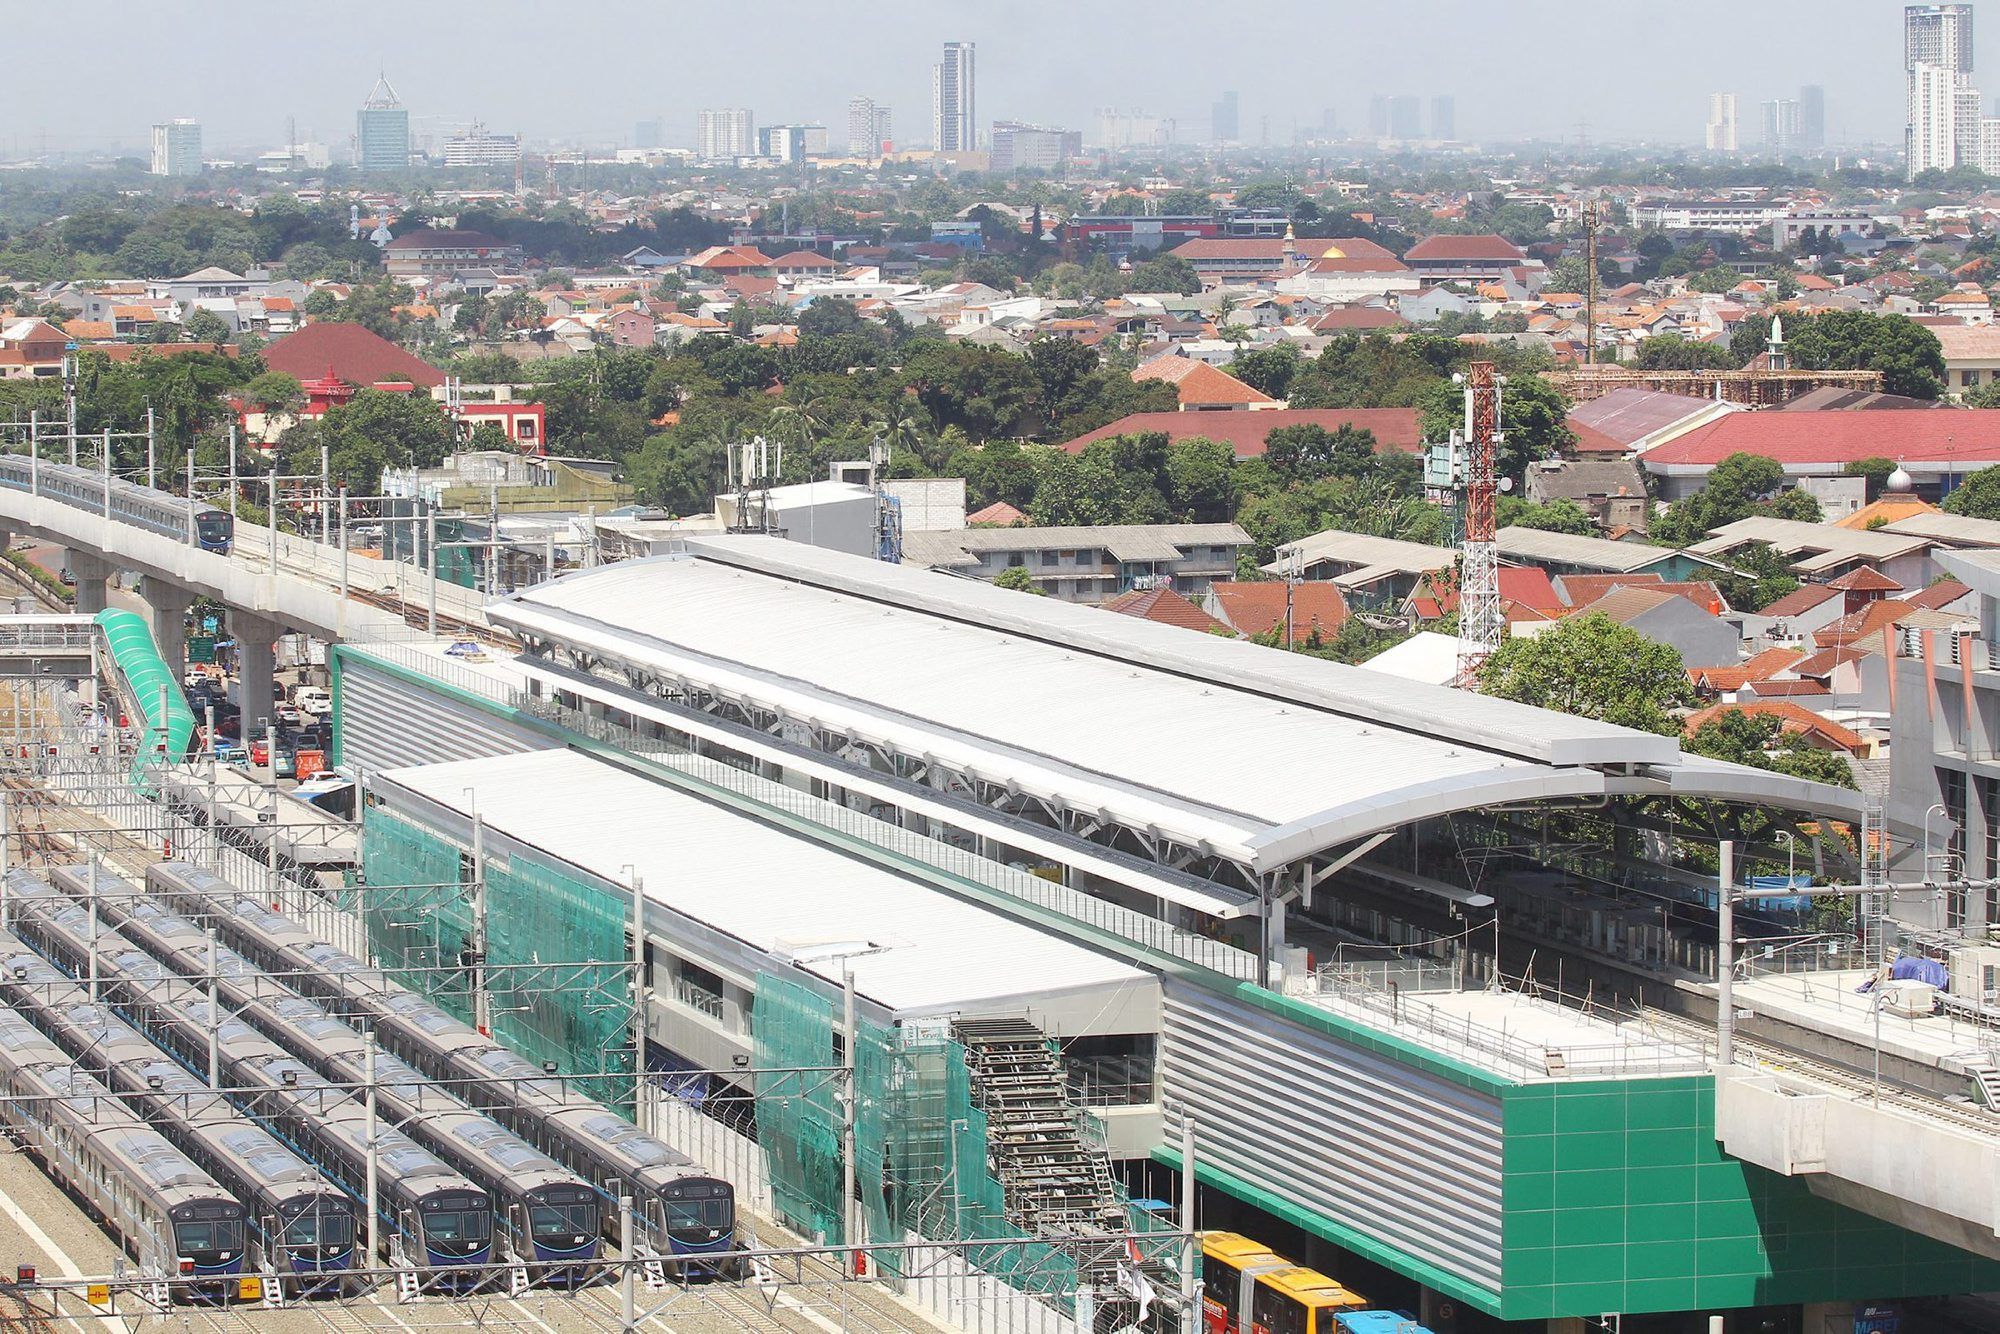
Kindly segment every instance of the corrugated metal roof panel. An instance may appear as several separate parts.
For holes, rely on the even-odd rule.
[[[623,883],[628,866],[642,878],[647,898],[782,960],[799,955],[801,967],[838,986],[842,965],[824,947],[866,941],[877,948],[849,958],[859,993],[900,1014],[949,1012],[960,1007],[1093,988],[1156,988],[1155,978],[1135,968],[738,813],[570,750],[549,750],[388,771],[377,776],[378,790],[403,789],[450,811],[466,814],[471,790],[486,827],[608,881]]]

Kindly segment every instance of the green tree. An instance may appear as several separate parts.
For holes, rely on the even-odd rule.
[[[1728,571],[1716,577],[1717,587],[1731,607],[1740,611],[1760,611],[1800,588],[1800,580],[1792,573],[1786,559],[1766,543],[1758,542],[1739,548],[1730,554]]]
[[[1039,409],[1040,382],[1024,358],[1001,350],[956,343],[927,343],[906,361],[902,378],[939,426],[958,425],[975,443],[999,437],[1022,436],[1032,431]]]
[[[301,384],[296,378],[283,372],[268,371],[254,377],[244,387],[242,392],[245,400],[267,412],[293,411],[304,404],[305,398]]]
[[[1559,454],[1575,441],[1567,422],[1568,400],[1561,391],[1537,374],[1510,375],[1503,393],[1500,425],[1505,438],[1496,464],[1501,475],[1520,480],[1528,463]],[[1425,440],[1443,440],[1455,429],[1463,429],[1464,395],[1461,387],[1441,378],[1432,382],[1419,399]]]
[[[996,587],[1042,596],[1046,595],[1044,590],[1037,586],[1025,566],[1010,566],[998,573],[993,582]]]
[[[1945,370],[1941,345],[1933,332],[1906,317],[1853,310],[1840,310],[1785,318],[1786,349],[1792,365],[1803,370],[1877,370],[1883,374],[1885,392],[1924,399],[1935,399],[1943,395]],[[1766,348],[1772,319],[1760,314],[1740,321],[1730,340],[1733,353],[1743,362]]]
[[[1266,435],[1265,459],[1271,469],[1286,483],[1313,481],[1328,477],[1356,478],[1369,474],[1376,465],[1377,440],[1370,430],[1343,425],[1331,432],[1315,424],[1306,423],[1272,430]]]
[[[2000,465],[1973,472],[1941,501],[1941,508],[1949,513],[1985,519],[2000,519]]]
[[[1671,711],[1692,702],[1692,692],[1679,654],[1670,646],[1661,644],[1597,612],[1567,617],[1535,636],[1509,639],[1481,666],[1480,683],[1485,694],[1663,735],[1674,735],[1681,729]]]
[[[230,337],[230,326],[219,316],[205,309],[196,309],[185,320],[183,327],[188,340],[194,342],[219,344],[228,342]]]
[[[1135,266],[1124,285],[1126,291],[1148,293],[1172,293],[1192,296],[1202,290],[1200,276],[1191,263],[1183,258],[1169,254],[1156,257]]]
[[[1741,363],[1728,346],[1688,339],[1676,334],[1663,334],[1645,338],[1638,344],[1634,364],[1640,370],[1679,370],[1734,369]]]
[[[301,303],[301,311],[306,316],[315,319],[324,319],[334,314],[338,310],[339,300],[329,291],[322,288],[309,292]]]
[[[1852,767],[1840,755],[1805,745],[1797,734],[1786,732],[1779,717],[1727,710],[1700,726],[1683,743],[1686,750],[1703,756],[1850,789],[1858,786]]]
[[[1563,498],[1544,504],[1536,504],[1514,496],[1504,496],[1499,499],[1497,517],[1499,525],[1588,536],[1596,535],[1597,530],[1588,513],[1573,501]]]
[[[797,325],[801,337],[828,337],[869,332],[872,328],[860,314],[852,301],[837,297],[816,297],[799,315]]]
[[[1710,472],[1703,490],[1672,504],[1652,524],[1651,535],[1655,541],[1679,547],[1690,546],[1715,529],[1756,514],[1817,523],[1821,517],[1819,507],[1810,495],[1798,490],[1783,490],[1784,476],[1782,465],[1767,457],[1741,451],[1722,460]]]
[[[1239,352],[1226,369],[1230,374],[1275,399],[1286,399],[1293,380],[1298,373],[1303,359],[1295,346],[1288,342],[1248,352]]]

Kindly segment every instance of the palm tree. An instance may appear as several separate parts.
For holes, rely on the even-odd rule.
[[[917,403],[907,396],[899,396],[885,406],[880,418],[870,426],[887,451],[883,466],[893,457],[898,449],[921,454],[925,438],[925,417]]]

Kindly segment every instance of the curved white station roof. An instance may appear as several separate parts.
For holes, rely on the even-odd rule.
[[[624,562],[541,585],[490,605],[494,623],[640,667],[998,782],[1267,869],[1346,840],[1432,814],[1505,802],[1628,791],[1684,792],[1688,781],[1675,740],[1122,616],[767,537],[728,537],[693,540],[690,555]],[[1847,793],[1744,769],[1761,800],[1831,812],[1845,809]]]

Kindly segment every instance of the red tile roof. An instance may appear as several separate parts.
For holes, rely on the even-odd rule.
[[[434,229],[424,228],[412,231],[389,241],[383,250],[389,253],[444,248],[504,251],[509,245],[502,239],[481,231],[462,229]]]
[[[1004,501],[998,501],[966,516],[968,525],[1016,526],[1026,524],[1029,516],[1019,509]]]
[[[1700,689],[1722,692],[1737,690],[1747,683],[1769,681],[1805,659],[1807,655],[1798,650],[1778,647],[1762,651],[1741,664],[1733,667],[1714,666],[1686,669],[1690,680]]]
[[[1870,603],[1862,609],[1839,618],[1814,633],[1814,644],[1824,647],[1858,642],[1879,633],[1883,628],[1914,609],[1901,599],[1883,598]]]
[[[1805,678],[1824,678],[1839,666],[1856,661],[1868,655],[1864,650],[1850,645],[1824,649],[1798,661],[1792,669],[1797,676]]]
[[[1902,600],[1913,606],[1927,610],[1940,610],[1966,596],[1971,590],[1965,585],[1955,579],[1947,578],[1920,590],[1904,594]]]
[[[1666,581],[1657,573],[1633,574],[1563,574],[1556,579],[1560,590],[1572,607],[1586,606],[1620,587],[1640,585],[1659,588]]]
[[[1277,401],[1233,376],[1205,362],[1169,353],[1141,365],[1132,372],[1132,380],[1139,382],[1158,379],[1175,384],[1182,407],[1269,403]]]
[[[1859,734],[1800,705],[1786,700],[1774,700],[1715,705],[1692,712],[1684,722],[1685,735],[1691,736],[1704,725],[1730,712],[1759,716],[1777,716],[1781,721],[1781,731],[1790,734],[1808,734],[1822,739],[1832,746],[1851,752],[1860,752],[1867,744]]]
[[[1830,586],[1823,584],[1806,584],[1769,605],[1759,614],[1766,617],[1777,618],[1796,616],[1812,610],[1839,596]]]
[[[1397,312],[1384,307],[1364,306],[1350,306],[1331,309],[1309,323],[1309,328],[1316,333],[1330,333],[1411,327],[1411,323]]]
[[[1287,585],[1280,581],[1247,582],[1223,581],[1210,584],[1210,596],[1222,619],[1244,635],[1254,637],[1281,631],[1286,619]],[[1323,639],[1335,634],[1350,613],[1341,591],[1328,581],[1305,581],[1290,586],[1292,636],[1294,644],[1307,640],[1316,628]]]
[[[1824,683],[1816,680],[1806,680],[1766,679],[1768,680],[1746,682],[1744,687],[1761,697],[1812,697],[1829,695],[1830,691]]]
[[[771,267],[782,272],[837,269],[843,267],[839,262],[813,251],[800,249],[780,256],[771,262]]]
[[[1425,238],[1404,254],[1404,259],[1411,262],[1465,260],[1492,261],[1518,264],[1526,258],[1524,252],[1503,237],[1496,235],[1464,235],[1446,234]]]
[[[1420,417],[1416,408],[1385,408],[1381,409],[1273,409],[1253,411],[1191,412],[1153,412],[1132,414],[1064,443],[1061,448],[1077,454],[1089,443],[1114,436],[1155,432],[1165,433],[1175,443],[1192,438],[1204,438],[1230,444],[1239,459],[1263,456],[1267,435],[1277,428],[1311,424],[1332,432],[1344,425],[1372,431],[1381,452],[1416,453],[1421,443]]]
[[[1901,584],[1883,574],[1870,565],[1863,564],[1837,579],[1829,582],[1828,587],[1845,592],[1901,592]]]
[[[1786,464],[1842,464],[1889,453],[1904,461],[1951,462],[1968,471],[2000,462],[2000,409],[1951,411],[1909,410],[1732,413],[1646,452],[1647,466],[1683,464],[1711,467],[1732,454],[1744,452],[1765,456]]]
[[[317,322],[267,345],[263,353],[267,369],[287,373],[301,380],[322,378],[329,373],[350,384],[365,386],[387,381],[405,381],[432,389],[444,383],[446,373],[357,324],[333,321]]]
[[[1232,633],[1229,627],[1209,614],[1180,594],[1167,587],[1161,587],[1149,590],[1133,590],[1103,604],[1105,610],[1208,633]]]

